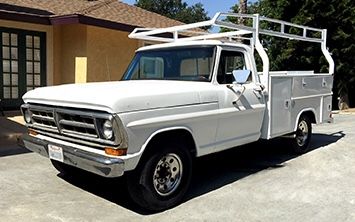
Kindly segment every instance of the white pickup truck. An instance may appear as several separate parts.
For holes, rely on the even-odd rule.
[[[23,97],[24,103],[21,108],[28,128],[28,135],[24,135],[24,144],[28,149],[50,158],[54,167],[62,173],[70,173],[77,168],[106,177],[119,177],[126,174],[128,190],[133,200],[142,207],[152,210],[163,210],[178,204],[188,189],[191,177],[193,159],[205,155],[225,150],[262,139],[270,139],[281,136],[288,136],[295,153],[306,153],[311,137],[313,123],[323,123],[331,120],[331,105],[334,63],[326,47],[326,30],[313,28],[253,15],[217,13],[213,20],[161,29],[135,29],[129,37],[160,43],[138,49],[122,80],[117,82],[109,82],[65,85],[39,88],[28,92]],[[268,57],[258,36],[264,35],[318,43],[329,65],[329,73],[315,73],[311,71],[286,71],[270,72]],[[223,33],[186,33],[204,26],[227,27],[230,31]],[[226,22],[225,16],[249,18],[253,25],[239,25]],[[254,50],[260,55],[263,65],[263,71],[258,74],[255,63]],[[278,30],[263,29],[259,27],[260,22],[272,23],[279,26]],[[290,29],[298,29],[300,34],[291,34]],[[241,44],[249,40],[250,44]]]

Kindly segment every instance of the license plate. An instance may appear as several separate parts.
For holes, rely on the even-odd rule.
[[[62,162],[64,161],[63,153],[63,149],[61,147],[49,144],[48,146],[48,150],[49,158],[55,160]]]

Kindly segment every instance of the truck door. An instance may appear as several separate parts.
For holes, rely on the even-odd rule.
[[[237,50],[222,50],[221,52],[216,79],[218,84],[217,84],[219,100],[219,120],[216,138],[216,149],[220,150],[255,141],[259,139],[262,125],[265,108],[264,97],[262,94],[262,90],[257,78],[255,67],[251,61],[252,58],[250,58],[245,50],[241,49]],[[250,70],[250,74],[247,81],[243,84],[236,84],[233,74],[233,70]]]

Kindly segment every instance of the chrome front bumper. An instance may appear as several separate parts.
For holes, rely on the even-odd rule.
[[[72,147],[45,141],[28,135],[24,135],[22,139],[26,148],[32,151],[40,154],[45,157],[49,158],[48,149],[48,144],[50,144],[62,147],[63,151],[64,163],[73,166],[93,173],[101,176],[108,177],[118,177],[124,175],[124,160],[117,158],[113,158],[89,152]]]

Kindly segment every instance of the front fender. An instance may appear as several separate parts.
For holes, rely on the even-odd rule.
[[[125,166],[126,170],[134,170],[138,164],[140,160],[147,148],[150,142],[157,136],[162,133],[178,130],[184,130],[190,133],[194,141],[196,146],[197,146],[196,141],[193,136],[192,130],[189,128],[185,126],[176,126],[172,127],[169,127],[163,128],[156,130],[152,133],[148,137],[140,148],[138,152],[132,154],[128,154],[126,160],[127,161]]]

